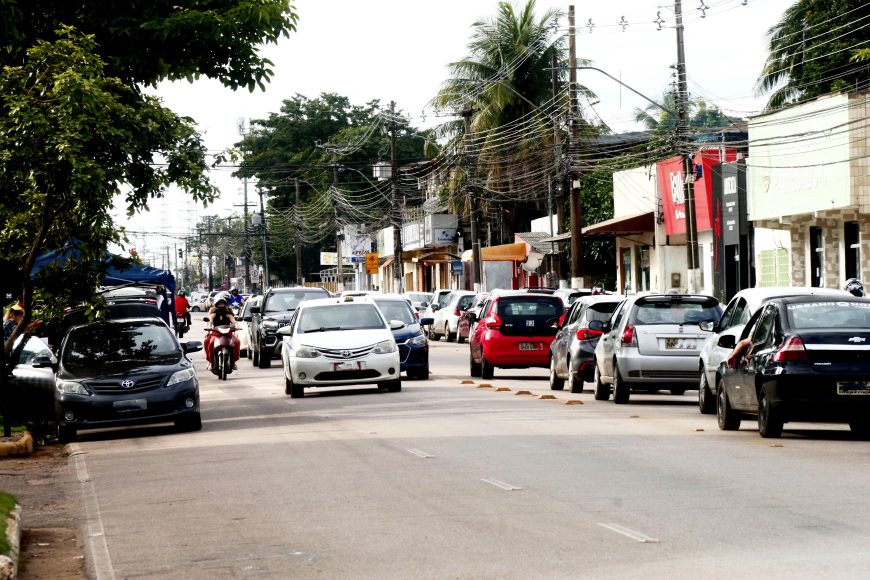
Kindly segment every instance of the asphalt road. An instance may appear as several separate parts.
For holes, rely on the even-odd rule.
[[[497,371],[490,390],[468,383],[468,345],[436,343],[430,352],[433,375],[429,381],[404,381],[401,393],[381,393],[368,388],[313,393],[294,400],[284,395],[279,359],[266,371],[245,362],[223,383],[206,371],[202,353],[194,354],[202,386],[203,431],[181,434],[166,426],[83,433],[70,463],[77,475],[87,515],[88,557],[96,578],[693,578],[861,578],[870,567],[869,442],[857,440],[841,425],[788,424],[782,441],[762,440],[748,420],[740,432],[720,433],[713,417],[698,414],[694,390],[681,397],[666,395],[633,396],[629,406],[595,401],[590,390],[578,395],[558,392],[556,401],[534,396],[549,393],[546,370]]]

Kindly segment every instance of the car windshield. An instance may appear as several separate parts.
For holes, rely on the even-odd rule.
[[[788,304],[787,309],[789,320],[789,325],[794,329],[823,328],[834,328],[865,329],[870,328],[870,303],[860,302],[811,302],[807,303]]]
[[[502,334],[509,335],[544,336],[554,336],[557,330],[550,324],[552,320],[564,313],[564,307],[562,302],[559,298],[546,296],[517,296],[501,298],[496,306],[496,313],[503,319]]]
[[[471,294],[472,295],[464,295],[459,298],[457,304],[457,310],[463,311],[469,307],[472,303],[474,301],[475,295]]]
[[[427,302],[431,301],[432,296],[430,294],[420,293],[409,293],[408,296],[412,301],[417,302]]]
[[[398,320],[406,324],[412,324],[417,322],[416,316],[412,311],[409,305],[405,301],[387,300],[374,300],[387,320]]]
[[[304,309],[301,313],[297,328],[302,333],[321,332],[335,330],[345,330],[380,329],[385,328],[385,323],[374,304],[351,304],[339,306],[335,305],[319,306]]]
[[[587,311],[586,316],[589,322],[594,321],[607,322],[619,303],[617,302],[603,302],[590,305]]]
[[[269,297],[265,306],[265,312],[283,312],[295,310],[302,301],[312,299],[319,299],[328,297],[326,293],[322,290],[313,290],[309,291],[300,291],[275,293]]]
[[[104,324],[94,324],[76,328],[71,331],[67,339],[63,354],[63,364],[70,369],[80,367],[113,364],[131,361],[155,362],[170,359],[176,359],[181,356],[181,352],[169,328],[161,322],[150,322],[137,321],[131,322]]]
[[[704,321],[718,320],[721,313],[718,303],[712,298],[705,301],[692,300],[690,301],[668,299],[642,300],[637,301],[632,323],[639,325],[660,325],[669,324],[673,325],[692,324],[697,324]]]

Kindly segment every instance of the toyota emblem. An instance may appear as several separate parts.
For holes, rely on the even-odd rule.
[[[347,350],[346,350],[342,352],[342,356],[345,358],[350,358],[351,356],[351,352]]]
[[[133,387],[135,385],[134,381],[128,379],[126,380],[125,380],[120,383],[121,387],[125,389],[129,389]]]

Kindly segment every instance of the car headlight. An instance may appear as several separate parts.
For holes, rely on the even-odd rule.
[[[315,358],[321,355],[314,347],[303,345],[301,345],[295,349],[295,356],[299,358]]]
[[[265,319],[262,321],[262,325],[265,330],[277,330],[279,326],[279,323],[275,320],[271,320]]]
[[[192,368],[188,368],[176,372],[172,375],[167,383],[167,387],[193,379],[196,377],[196,373]]]
[[[425,346],[427,343],[427,339],[423,334],[413,337],[407,340],[407,345],[412,346]]]
[[[398,349],[395,340],[386,340],[376,344],[373,348],[372,352],[376,354],[385,354],[394,352]]]
[[[61,380],[56,382],[56,387],[59,392],[63,394],[69,394],[90,395],[90,392],[80,383],[73,381],[65,381]]]

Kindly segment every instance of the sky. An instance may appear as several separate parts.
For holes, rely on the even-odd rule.
[[[299,18],[297,31],[277,44],[264,47],[263,54],[273,62],[275,75],[265,92],[232,91],[209,79],[160,84],[154,92],[176,113],[194,118],[210,152],[221,152],[239,141],[239,119],[264,118],[280,109],[282,101],[297,93],[313,98],[326,91],[346,96],[356,105],[379,99],[385,107],[391,102],[418,127],[428,127],[448,119],[436,117],[427,105],[449,74],[448,64],[466,56],[473,22],[495,15],[497,0],[296,0],[295,5]],[[766,32],[795,0],[686,0],[683,5],[686,68],[690,93],[720,107],[728,115],[743,117],[758,113],[764,101],[754,95],[754,85],[766,57]],[[646,0],[589,0],[575,3],[577,55],[654,100],[659,100],[671,82],[677,51],[673,4]],[[183,237],[203,215],[241,213],[242,185],[229,167],[212,171],[212,180],[221,190],[220,200],[207,208],[196,207],[182,191],[168,190],[165,200],[152,202],[150,212],[128,221],[118,209],[117,220],[131,232],[132,243],[147,260],[152,253],[175,255]],[[616,132],[640,129],[633,121],[635,108],[646,108],[647,102],[598,72],[580,70],[577,81],[595,92],[598,98],[584,113],[598,116]],[[551,8],[566,12],[559,24],[561,33],[567,34],[568,5],[538,0],[537,14]],[[256,202],[253,187],[249,187],[250,202]],[[660,15],[661,31],[654,22]],[[156,257],[153,265],[164,267]]]

